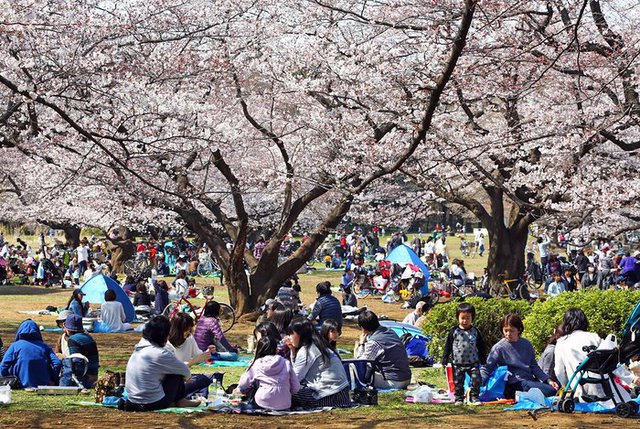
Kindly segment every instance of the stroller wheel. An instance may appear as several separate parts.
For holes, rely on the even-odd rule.
[[[573,413],[575,409],[575,404],[573,400],[574,399],[566,399],[562,401],[561,406],[560,408],[562,412],[567,413]]]
[[[628,403],[618,403],[616,407],[616,415],[622,418],[626,418],[630,417],[633,413],[632,406]]]
[[[631,407],[632,413],[633,415],[638,414],[638,412],[640,409],[640,404],[634,401],[630,401],[626,403]]]

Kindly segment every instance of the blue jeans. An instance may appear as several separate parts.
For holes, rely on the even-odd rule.
[[[557,390],[552,386],[548,384],[537,381],[523,381],[522,383],[523,391],[527,391],[533,388],[537,388],[541,390],[545,397],[555,396]]]

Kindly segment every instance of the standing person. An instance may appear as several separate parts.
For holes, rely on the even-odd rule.
[[[39,328],[35,322],[29,319],[22,322],[17,331],[15,339],[5,353],[0,364],[0,376],[13,376],[18,379],[20,387],[34,387],[52,385],[57,385],[61,362],[51,348],[43,342]]]
[[[241,377],[238,384],[237,391],[246,394],[255,389],[253,401],[258,407],[270,410],[285,410],[290,408],[292,404],[292,396],[300,391],[301,385],[290,361],[277,354],[278,341],[268,336],[263,336],[257,341],[255,356],[253,361],[247,370]]]
[[[126,379],[125,386],[127,394],[127,400],[121,399],[118,404],[118,408],[127,411],[149,411],[162,409],[170,407],[194,407],[199,405],[200,401],[186,400],[185,378],[189,378],[191,374],[188,366],[169,351],[164,348],[167,342],[171,327],[169,319],[164,316],[158,316],[149,320],[143,329],[142,338],[135,347],[126,367]]]
[[[293,404],[305,408],[312,408],[328,406],[335,407],[348,407],[351,403],[349,395],[349,385],[346,373],[339,358],[331,349],[328,343],[321,338],[310,321],[302,318],[294,319],[289,327],[290,335],[284,340],[291,351],[291,359],[294,371],[297,376],[301,386],[300,390],[293,395]]]
[[[187,295],[188,285],[186,270],[180,269],[177,274],[174,283],[175,290],[177,295],[182,296]]]
[[[169,304],[168,286],[165,280],[161,280],[156,282],[155,287],[154,286],[155,292],[154,308],[156,314],[162,314],[164,310]]]
[[[580,249],[576,257],[573,262],[576,268],[578,277],[578,281],[581,282],[583,277],[587,271],[587,269],[590,264],[589,258],[584,254],[584,249]]]
[[[105,301],[101,306],[100,315],[102,322],[109,326],[110,332],[126,331],[133,329],[130,323],[126,323],[126,315],[122,303],[116,300],[116,291],[109,289],[104,293]]]
[[[88,242],[85,236],[80,243],[76,250],[79,273],[79,276],[82,277],[87,268],[89,259],[89,251]]]
[[[254,257],[259,260],[261,257],[263,252],[267,245],[267,244],[263,235],[260,235],[257,240],[254,246],[253,253]]]
[[[538,365],[533,347],[529,341],[521,337],[524,327],[519,315],[512,313],[502,319],[500,325],[504,338],[493,346],[487,359],[487,363],[481,370],[483,381],[487,380],[498,366],[507,366],[509,374],[504,394],[507,399],[514,399],[516,390],[525,392],[533,388],[539,388],[546,397],[554,396],[559,387]],[[559,351],[556,346],[556,356]]]
[[[479,257],[480,256],[482,257],[485,250],[485,241],[484,234],[480,232],[477,245]]]
[[[99,354],[96,342],[92,336],[85,332],[82,322],[82,318],[75,314],[69,314],[66,319],[63,326],[64,332],[67,338],[68,355],[63,354],[62,367],[62,373],[60,381],[60,386],[75,386],[79,383],[81,387],[88,389],[93,387],[98,379],[99,361]]]
[[[482,384],[482,378],[479,365],[486,363],[486,348],[481,334],[473,325],[475,317],[475,308],[467,303],[461,303],[456,310],[456,315],[459,325],[451,329],[447,338],[444,349],[442,361],[444,367],[451,361],[454,376],[455,394],[455,405],[463,405],[465,376],[469,375],[471,382],[471,388],[468,400],[470,404],[479,404],[479,391]]]
[[[548,269],[549,255],[549,246],[551,243],[551,239],[545,234],[544,236],[538,237],[537,241],[538,243],[538,252],[540,257],[540,261],[544,277],[548,276],[550,273]]]
[[[71,312],[81,317],[86,317],[88,311],[90,306],[90,302],[83,303],[82,301],[85,294],[79,289],[74,289],[70,298],[65,308]]]
[[[397,335],[391,330],[380,325],[377,315],[371,311],[367,310],[358,315],[358,324],[361,329],[361,335],[354,349],[354,356],[359,359],[376,361],[381,371],[374,374],[374,386],[378,388],[387,388],[404,389],[411,383],[411,372],[405,346]]]
[[[326,319],[331,319],[337,322],[341,329],[342,326],[342,312],[339,300],[331,294],[331,286],[330,282],[326,281],[317,284],[316,289],[317,295],[317,299],[312,311],[308,318],[310,321],[317,322],[320,326]]]
[[[614,267],[613,258],[612,260],[613,252],[610,250],[606,250],[600,258],[598,262],[597,284],[600,289],[603,290],[607,289],[609,285],[607,284],[606,280],[609,276]]]
[[[587,271],[582,278],[581,283],[581,288],[584,289],[590,288],[596,286],[597,286],[598,278],[597,274],[595,273],[595,269],[593,265],[589,265],[587,268]]]

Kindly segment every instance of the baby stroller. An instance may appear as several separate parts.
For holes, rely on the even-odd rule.
[[[596,384],[602,387],[605,397],[582,397],[591,402],[611,400],[614,404],[616,414],[620,417],[626,418],[639,413],[639,404],[634,401],[626,402],[622,399],[627,392],[617,383],[613,381],[616,376],[612,373],[617,369],[619,364],[628,364],[631,358],[640,355],[640,336],[636,335],[640,322],[640,303],[638,303],[632,312],[623,329],[619,347],[610,349],[599,349],[594,346],[586,346],[582,349],[588,353],[587,357],[583,360],[567,383],[567,387],[559,399],[552,404],[552,409],[556,409],[561,412],[572,413],[575,408],[575,387],[587,384]]]

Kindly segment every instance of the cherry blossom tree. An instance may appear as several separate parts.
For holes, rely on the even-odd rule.
[[[640,130],[640,106],[638,94],[638,59],[640,6],[626,1],[613,1],[603,5],[598,1],[565,1],[550,2],[513,2],[509,9],[486,9],[488,25],[472,33],[448,91],[443,95],[443,104],[426,142],[403,169],[408,178],[433,195],[469,209],[489,231],[490,247],[488,266],[493,281],[498,281],[500,273],[509,279],[521,276],[525,270],[524,252],[530,224],[550,217],[596,235],[611,234],[638,227],[638,199],[640,188],[638,161]]]
[[[6,111],[2,112],[0,148],[38,154],[45,160],[63,168],[70,182],[103,186],[120,205],[129,198],[147,207],[178,214],[182,222],[209,245],[226,277],[232,303],[242,315],[256,308],[308,259],[349,210],[355,198],[377,180],[398,170],[425,140],[442,95],[455,69],[474,19],[476,0],[416,3],[412,1],[370,2],[330,0],[273,2],[232,0],[212,3],[200,0],[189,0],[176,5],[169,1],[139,2],[17,0],[4,3],[0,9],[1,48],[0,84]],[[280,246],[290,230],[311,209],[319,217],[309,239],[283,263],[278,262]],[[248,232],[275,224],[274,232],[260,260],[255,259],[247,246]],[[80,165],[82,181],[70,171]],[[228,252],[225,236],[234,243]]]

